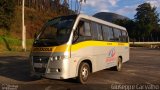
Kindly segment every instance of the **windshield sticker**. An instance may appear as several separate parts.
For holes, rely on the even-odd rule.
[[[36,52],[37,51],[52,51],[52,48],[35,48],[32,50]]]

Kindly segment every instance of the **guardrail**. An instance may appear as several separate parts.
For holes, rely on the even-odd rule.
[[[160,42],[130,42],[130,44],[160,44]]]
[[[130,42],[131,46],[134,47],[142,47],[155,48],[160,48],[160,42]]]

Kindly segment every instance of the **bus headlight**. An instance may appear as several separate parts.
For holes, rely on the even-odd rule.
[[[50,57],[50,59],[51,61],[56,60],[56,61],[59,60],[63,60],[63,59],[68,57],[63,55],[61,56],[56,56]]]
[[[54,60],[63,60],[64,58],[64,56],[56,56],[55,55]]]

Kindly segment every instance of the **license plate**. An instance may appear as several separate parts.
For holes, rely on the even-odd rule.
[[[43,64],[41,63],[34,63],[34,67],[37,68],[42,68],[43,66]]]

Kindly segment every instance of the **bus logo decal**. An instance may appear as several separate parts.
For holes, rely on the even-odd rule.
[[[109,50],[106,61],[109,62],[114,61],[115,57],[116,57],[116,53],[115,48],[111,48],[113,49]]]

